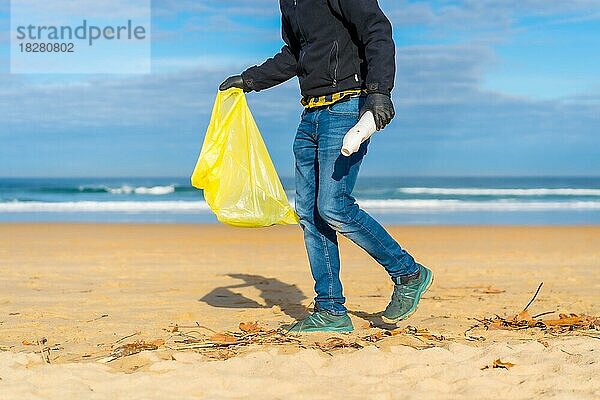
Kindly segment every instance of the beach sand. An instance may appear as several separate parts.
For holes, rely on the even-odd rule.
[[[545,283],[528,310],[533,315],[553,311],[547,318],[558,318],[558,312],[600,316],[600,227],[389,227],[391,234],[421,262],[432,268],[436,279],[413,316],[397,325],[406,332],[387,336],[393,327],[382,325],[378,314],[387,304],[393,285],[382,268],[360,249],[341,237],[342,273],[348,308],[356,330],[350,334],[312,334],[295,337],[264,335],[265,340],[215,348],[181,350],[184,338],[214,338],[214,332],[239,332],[239,323],[256,321],[265,331],[306,315],[314,295],[300,228],[239,229],[214,225],[1,224],[0,235],[0,399],[124,398],[128,399],[353,398],[387,399],[404,398],[600,398],[600,331],[590,330],[553,334],[537,328],[518,330],[485,330],[481,319],[518,314],[531,300],[540,282]],[[111,353],[119,346],[138,341],[154,344],[158,349],[112,360]],[[324,348],[330,337],[341,338],[344,348]],[[515,364],[507,369],[491,367],[496,359]]]

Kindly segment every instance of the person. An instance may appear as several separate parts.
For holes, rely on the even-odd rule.
[[[297,76],[299,80],[304,108],[293,146],[295,161],[295,206],[303,232],[316,294],[313,314],[284,328],[292,332],[334,331],[345,332],[354,330],[347,313],[340,276],[340,261],[337,232],[345,236],[361,247],[387,271],[395,284],[391,299],[381,316],[386,323],[394,323],[407,318],[414,312],[422,295],[429,287],[433,279],[431,270],[416,262],[379,223],[357,205],[352,194],[362,161],[367,152],[370,140],[365,141],[357,152],[346,158],[340,151],[345,133],[358,122],[360,116],[367,111],[372,111],[378,131],[382,129],[395,117],[391,96],[395,75],[395,47],[392,37],[392,26],[376,0],[279,0],[282,19],[282,37],[285,43],[280,52],[260,65],[251,67],[238,75],[227,78],[220,86],[220,91],[234,87],[257,92],[277,85]]]

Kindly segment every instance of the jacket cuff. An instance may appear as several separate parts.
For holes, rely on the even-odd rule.
[[[377,93],[386,95],[391,97],[391,90],[385,85],[383,85],[377,82],[371,82],[366,84],[367,93]]]
[[[252,67],[241,73],[241,76],[243,81],[244,89],[243,87],[244,92],[250,92],[254,90],[255,82],[254,78],[252,76],[251,71],[253,67]]]

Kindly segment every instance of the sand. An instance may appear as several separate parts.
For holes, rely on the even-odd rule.
[[[464,332],[484,317],[507,316],[519,312],[529,302],[540,281],[545,283],[529,310],[533,314],[552,311],[600,316],[600,227],[390,227],[390,231],[410,252],[434,271],[436,280],[415,314],[398,326],[425,329],[436,337],[399,334],[371,343],[365,338],[394,328],[382,325],[378,314],[387,303],[392,286],[384,271],[358,248],[341,238],[345,296],[356,330],[351,335],[305,334],[287,343],[256,344],[197,351],[178,351],[175,341],[182,332],[198,331],[200,335],[212,335],[211,331],[238,331],[239,322],[257,321],[266,331],[305,315],[312,300],[312,284],[299,227],[279,227],[255,230],[203,225],[2,224],[0,234],[0,399],[119,398],[135,399],[198,398],[434,398],[599,398],[600,333],[596,330],[553,335],[536,328],[514,331],[487,331],[479,326],[468,334],[482,340],[468,340]],[[159,343],[159,349],[105,362],[115,346],[140,340]],[[345,348],[322,351],[314,344],[334,336],[362,348]],[[509,368],[487,368],[497,359],[515,364]],[[38,340],[48,340],[43,346],[49,366],[40,354]]]

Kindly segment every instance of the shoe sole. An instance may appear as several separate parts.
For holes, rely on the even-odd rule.
[[[290,334],[299,333],[305,333],[324,332],[330,332],[347,333],[351,332],[355,329],[351,328],[331,329],[322,329],[315,328],[311,329],[301,330],[296,331],[292,330],[285,332]]]
[[[426,286],[421,292],[418,296],[417,300],[413,308],[409,312],[409,313],[403,316],[394,319],[390,319],[384,316],[381,317],[383,321],[388,324],[394,324],[406,319],[407,319],[415,313],[422,296],[431,286],[433,282],[434,278],[433,272],[427,268],[423,266],[425,268],[430,272],[430,278],[429,282]]]

